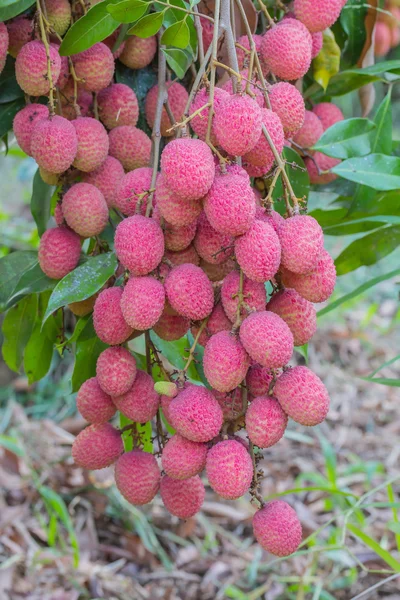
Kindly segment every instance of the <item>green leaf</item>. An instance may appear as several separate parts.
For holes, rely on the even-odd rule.
[[[364,118],[352,118],[336,123],[323,133],[321,137],[313,147],[313,149],[335,158],[345,159],[353,157],[363,156],[371,152],[371,133],[377,126],[371,121]]]
[[[361,377],[360,378],[360,379],[373,383],[384,385],[390,387],[400,387],[400,379],[381,378]]]
[[[347,36],[347,38],[343,52],[342,57],[347,63],[353,65],[357,63],[361,55],[366,39],[365,19],[368,8],[364,0],[348,0],[341,13],[340,22]]]
[[[51,201],[55,188],[55,186],[48,185],[42,180],[39,169],[37,169],[33,181],[31,203],[31,213],[36,223],[39,235],[41,237],[46,229],[47,224],[50,217]]]
[[[15,73],[15,59],[11,55],[7,55],[6,63],[4,68],[0,75],[0,104],[7,103],[12,101],[18,98],[23,98],[24,94],[23,91],[18,84],[16,80]]]
[[[25,347],[32,333],[36,321],[38,304],[38,299],[36,295],[32,295],[26,297],[8,311],[4,319],[2,330],[4,337],[4,341],[2,350],[4,361],[11,370],[18,372],[22,363]]]
[[[141,18],[146,12],[149,7],[149,3],[142,0],[124,0],[116,4],[109,5],[107,8],[108,11],[116,21],[123,23],[131,23]]]
[[[369,67],[361,69],[355,68],[340,72],[332,78],[326,91],[326,96],[339,96],[344,95],[369,83],[381,80],[385,72],[393,73],[396,75],[400,75],[400,60],[394,60],[390,61],[383,61]]]
[[[308,199],[310,188],[310,183],[308,173],[303,160],[296,151],[291,148],[285,147],[282,154],[284,158],[287,162],[285,168],[297,197]],[[276,200],[283,196],[283,189],[280,177],[273,193],[273,199]],[[277,204],[277,209],[283,204],[282,202]]]
[[[50,278],[44,274],[37,261],[34,265],[23,273],[13,291],[11,296],[8,301],[7,306],[9,308],[21,298],[29,294],[42,292],[51,290],[56,286],[56,281]]]
[[[186,362],[186,358],[190,345],[187,337],[184,337],[179,340],[172,342],[167,342],[158,337],[152,330],[150,336],[157,349],[178,369],[184,369]],[[189,378],[197,382],[201,381],[196,369],[193,361],[188,370],[188,374]],[[201,353],[201,347],[197,347],[196,352]]]
[[[61,44],[59,52],[61,56],[68,56],[76,54],[89,48],[98,42],[100,42],[113,33],[119,27],[119,22],[115,20],[107,10],[108,6],[118,0],[104,0],[95,5],[82,17],[77,20],[67,32]]]
[[[105,254],[101,254],[97,256],[91,257],[83,264],[75,269],[63,278],[56,286],[50,298],[43,322],[57,309],[71,303],[87,299],[97,292],[114,273],[117,266],[117,260],[114,253],[109,252]]]
[[[17,98],[11,102],[0,104],[0,138],[7,134],[12,128],[13,122],[14,117],[18,111],[22,109],[25,105],[25,98]]]
[[[107,344],[103,343],[97,336],[94,330],[92,317],[87,322],[76,343],[75,363],[72,378],[72,391],[77,392],[83,382],[96,375],[96,364],[99,354],[108,347]]]
[[[323,33],[323,47],[313,61],[313,76],[316,81],[325,91],[331,78],[338,73],[340,66],[340,58],[341,52],[340,48],[336,42],[334,34],[330,29],[326,29]]]
[[[382,548],[378,542],[369,536],[363,531],[354,525],[350,523],[347,524],[347,528],[351,533],[362,541],[374,552],[379,556],[396,572],[400,572],[400,563],[394,558],[392,554]]]
[[[336,269],[339,276],[355,270],[362,266],[374,264],[395,250],[400,245],[400,225],[397,225],[384,228],[356,240],[349,245],[339,256],[335,261]]]
[[[188,52],[178,49],[166,49],[162,48],[162,52],[165,54],[168,65],[172,69],[179,79],[183,79],[188,69],[192,63],[193,59]]]
[[[190,37],[190,32],[185,18],[183,20],[173,24],[166,29],[162,35],[161,39],[161,43],[165,45],[173,46],[177,48],[184,49],[189,45]]]
[[[18,456],[24,456],[25,452],[23,448],[20,447],[18,438],[2,434],[0,434],[0,447],[6,448],[8,450]]]
[[[141,38],[147,38],[155,35],[160,29],[163,23],[164,12],[156,12],[147,15],[141,18],[133,27],[128,30],[128,35],[134,35]]]
[[[390,155],[392,154],[392,112],[391,93],[392,89],[390,86],[388,92],[382,101],[376,112],[374,119],[374,123],[376,124],[376,128],[372,135],[372,140],[371,151],[374,153],[380,153]]]
[[[24,273],[37,263],[37,253],[29,251],[16,251],[9,254],[0,259],[0,312],[4,311],[7,307],[8,302],[12,295],[20,279]]]
[[[400,157],[387,156],[383,154],[372,154],[368,156],[352,158],[344,161],[331,169],[332,172],[348,180],[368,186],[376,190],[385,191],[395,190],[400,188]]]
[[[20,14],[26,10],[35,3],[35,0],[1,0],[0,11],[0,21],[3,22],[8,20]]]

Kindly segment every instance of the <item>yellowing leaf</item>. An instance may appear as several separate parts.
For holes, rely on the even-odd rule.
[[[340,65],[340,56],[341,52],[339,47],[331,30],[328,29],[323,32],[323,46],[320,52],[314,60],[313,63],[313,72],[315,81],[320,84],[325,91],[331,78],[338,73]]]

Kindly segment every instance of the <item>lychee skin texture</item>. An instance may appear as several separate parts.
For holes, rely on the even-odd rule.
[[[98,383],[102,390],[110,396],[119,396],[127,392],[131,387],[135,379],[137,371],[135,358],[127,349],[120,346],[105,349],[98,357],[96,365],[96,374]]]
[[[320,138],[324,131],[322,123],[315,113],[311,111],[306,110],[304,123],[301,128],[293,138],[294,142],[303,148],[307,149],[312,147]]]
[[[118,39],[121,29],[122,28],[117,28],[113,33],[103,40],[103,43],[112,51],[114,59],[118,59],[122,53],[125,47],[126,43],[125,41],[119,44],[118,48],[114,51],[113,50],[114,46]]]
[[[205,495],[205,489],[203,483],[198,475],[182,481],[170,478],[166,475],[161,479],[160,490],[161,498],[167,510],[173,515],[181,519],[188,519],[194,516],[200,509],[203,503]]]
[[[164,311],[157,323],[153,327],[154,332],[162,339],[166,341],[175,341],[180,339],[188,332],[190,325],[190,320],[179,315],[172,315]]]
[[[244,495],[249,490],[253,476],[253,467],[251,458],[247,449],[242,443],[234,440],[225,440],[214,445],[209,451],[207,455],[206,466],[206,473],[208,481],[211,487],[217,494],[223,498],[232,500],[237,499]]]
[[[116,408],[111,398],[100,386],[97,377],[92,377],[84,382],[79,389],[76,400],[78,410],[85,420],[91,423],[104,423],[110,420],[116,412]]]
[[[251,57],[250,48],[250,44],[249,39],[247,35],[242,35],[237,41],[238,44],[243,47],[250,51],[246,53],[239,47],[236,49],[239,67],[241,71],[245,66],[245,61],[250,62],[250,55]],[[260,52],[263,39],[261,35],[253,34],[253,39],[256,49],[257,54]]]
[[[138,202],[141,202],[141,212],[144,216],[146,210],[148,195],[139,197],[145,192],[151,189],[152,169],[149,167],[141,167],[127,173],[120,182],[116,191],[115,200],[115,207],[125,215],[128,216],[136,215]]]
[[[283,557],[288,556],[297,550],[302,540],[302,528],[299,520],[293,508],[288,504],[281,500],[274,500],[256,512],[253,518],[253,529],[255,537],[262,548],[276,556]]]
[[[328,414],[330,401],[327,389],[319,377],[306,367],[302,366],[298,366],[284,372],[277,380],[274,387],[274,393],[284,411],[296,422],[305,426],[315,426],[322,422]]]
[[[46,17],[48,21],[55,31],[61,36],[63,36],[67,30],[71,22],[71,6],[68,0],[45,0],[44,4],[46,9]]]
[[[293,8],[295,16],[305,25],[310,32],[321,32],[333,25],[339,17],[343,4],[343,0],[294,0]]]
[[[95,470],[102,469],[109,466],[115,462],[124,450],[121,433],[109,423],[102,423],[100,424],[94,424],[89,426],[79,433],[72,446],[72,456],[76,464],[81,467],[86,469]]]
[[[178,394],[171,402],[168,409],[172,425],[180,435],[194,442],[207,442],[211,440],[219,433],[223,420],[223,414],[218,402],[210,391],[204,387],[191,385]]]
[[[295,27],[291,26],[290,22],[284,21],[267,31],[263,37],[263,41],[260,52],[263,62],[271,72],[281,79],[289,81],[296,80],[304,76],[307,72],[311,63],[312,39],[310,34],[306,28]]]
[[[125,125],[132,126],[136,126],[139,115],[139,108],[137,98],[135,93],[129,86],[120,83],[116,83],[102,90],[98,95],[98,108],[100,118],[104,125],[109,129]]]
[[[273,379],[273,375],[270,370],[257,364],[251,366],[247,374],[246,378],[246,382],[249,394],[251,394],[253,397],[264,396],[268,395],[269,391],[270,385]]]
[[[115,479],[116,485],[121,494],[130,504],[137,505],[143,505],[152,501],[156,494],[159,488],[161,478],[161,474],[155,457],[151,454],[138,449],[124,453],[118,460],[115,466]]]
[[[185,226],[177,227],[165,222],[164,238],[165,242],[165,249],[172,251],[181,251],[188,247],[195,238],[197,227],[197,219],[191,223]]]
[[[145,277],[131,277],[125,286],[121,300],[121,307],[124,318],[131,327],[137,330],[143,331],[149,329],[154,326],[161,316],[164,308],[165,300],[165,293],[163,284],[153,277],[147,276]]]
[[[198,220],[197,227],[196,236],[194,240],[194,245],[197,251],[198,255],[209,263],[218,264],[222,263],[232,256],[233,252],[233,239],[228,235],[217,232],[210,224],[204,212],[203,212]]]
[[[25,153],[31,156],[31,138],[33,130],[36,125],[40,120],[49,118],[49,109],[45,105],[34,103],[27,105],[15,115],[13,123],[13,131],[19,146]]]
[[[293,335],[295,346],[301,346],[309,342],[315,333],[317,328],[317,320],[315,308],[311,303],[303,298],[293,289],[282,290],[273,296],[267,305],[267,310],[273,312],[282,318],[287,323]]]
[[[200,259],[193,245],[189,245],[188,247],[183,250],[176,252],[171,251],[167,250],[165,253],[165,257],[171,262],[173,266],[181,265],[186,263],[190,263],[199,266],[200,262]]]
[[[139,423],[146,423],[154,418],[159,407],[159,396],[154,389],[154,382],[151,376],[144,371],[138,370],[133,384],[129,390],[124,394],[114,398],[114,402],[120,412],[128,418]]]
[[[317,57],[320,52],[323,46],[323,36],[322,32],[316,32],[311,34],[312,38],[312,51],[311,58],[313,59]]]
[[[244,69],[240,71],[240,73],[243,82],[247,85],[247,81],[250,81],[250,90],[254,95],[254,99],[261,108],[265,108],[265,102],[263,92],[259,88],[259,83],[254,75],[249,74],[249,69]],[[234,91],[232,79],[230,78],[224,84],[221,89],[228,93],[230,96],[235,95],[236,91]]]
[[[207,262],[203,260],[200,260],[200,266],[209,279],[213,282],[217,282],[223,280],[225,276],[235,269],[235,262],[229,258],[227,261],[219,265],[212,264]]]
[[[221,299],[225,313],[232,323],[236,322],[238,303],[238,295],[240,283],[240,277],[239,272],[235,270],[230,273],[224,278],[221,290]],[[251,310],[260,311],[265,310],[266,302],[266,292],[264,284],[253,281],[244,276],[243,285],[243,294],[246,304]],[[246,309],[242,308],[241,315],[243,316],[247,315]]]
[[[327,172],[322,171],[328,171],[339,164],[341,161],[337,159],[327,156],[319,152],[314,152],[313,160],[310,158],[305,158],[305,165],[307,169],[311,184],[318,185],[328,184],[338,178],[335,173]],[[316,164],[321,172],[319,174]]]
[[[249,354],[251,358],[261,365],[267,368],[280,368],[287,364],[292,355],[294,345],[293,336],[287,324],[277,315],[268,311],[263,311],[250,314],[243,322],[240,329],[240,339],[244,347]]]
[[[126,322],[123,317],[120,305],[121,298],[123,292],[121,287],[112,287],[102,291],[96,300],[93,313],[93,322],[95,331],[100,340],[109,345],[116,345],[125,342],[134,331]]]
[[[247,277],[253,281],[258,282],[265,282],[272,278],[278,270],[281,258],[281,248],[279,239],[273,228],[269,224],[259,220],[255,220],[249,231],[235,240],[235,252],[236,258],[240,266]]]
[[[260,107],[255,100],[245,95],[234,95],[227,98],[223,101],[219,107],[216,107],[214,119],[214,132],[219,145],[229,154],[233,156],[243,156],[254,148],[261,135],[262,119],[262,112]]]
[[[277,233],[279,228],[284,222],[284,218],[277,212],[273,210],[266,210],[261,207],[257,207],[256,215],[256,219],[263,221],[267,223],[274,228],[275,232]]]
[[[77,117],[75,109],[73,105],[73,99],[74,95],[73,88],[73,80],[71,76],[63,88],[61,98],[62,116],[71,121]],[[80,109],[81,116],[93,116],[92,113],[93,98],[91,93],[87,91],[80,86],[78,86],[77,95],[77,103]]]
[[[150,64],[154,57],[157,50],[157,43],[155,35],[144,39],[134,36],[129,36],[126,42],[123,50],[119,58],[119,59],[123,64],[132,69],[141,69]]]
[[[215,165],[212,153],[208,146],[199,139],[181,138],[174,140],[167,144],[162,153],[161,158],[161,170],[167,186],[183,200],[197,200],[203,197],[209,190],[213,182],[215,171]]]
[[[282,268],[282,281],[286,288],[294,288],[302,297],[311,302],[317,303],[326,301],[333,293],[336,281],[336,271],[333,259],[326,250],[323,250],[314,269],[310,272],[304,275],[298,275]]]
[[[207,445],[203,443],[192,442],[176,433],[167,443],[163,449],[162,454],[162,468],[169,477],[180,480],[185,480],[197,475],[203,470],[205,466],[208,449]]]
[[[304,100],[301,94],[294,85],[286,82],[280,82],[271,86],[269,93],[271,108],[279,117],[283,126],[285,135],[288,139],[297,133],[303,125],[305,117],[305,107]]]
[[[33,38],[34,24],[33,20],[25,15],[21,15],[6,24],[9,36],[8,52],[12,57],[16,58],[21,48]]]
[[[249,438],[252,443],[260,448],[268,448],[274,445],[283,437],[287,424],[288,420],[287,416],[276,399],[267,395],[254,398],[247,410],[245,418],[246,428]]]
[[[81,84],[87,91],[98,92],[110,85],[114,74],[114,58],[110,49],[104,43],[98,42],[88,49],[78,54],[74,55],[73,60],[75,71],[78,78],[84,80]]]
[[[238,339],[227,331],[221,331],[210,338],[205,348],[203,362],[204,372],[208,382],[216,390],[222,392],[229,392],[236,388],[244,379],[250,365],[250,359],[247,353]]]
[[[52,228],[45,231],[40,241],[38,256],[39,263],[42,270],[47,276],[53,279],[61,279],[73,270],[77,265],[79,260],[81,249],[81,243],[78,235],[66,227],[62,226],[60,227]]]
[[[77,152],[78,142],[74,126],[66,118],[55,115],[51,120],[47,119],[39,120],[32,131],[31,142],[31,152],[33,157],[41,168],[52,173],[61,173],[67,170],[71,166]]]
[[[179,315],[196,321],[201,320],[208,316],[212,312],[214,303],[214,295],[213,288],[211,283],[201,268],[191,264],[183,264],[173,268],[168,275],[165,282],[165,289],[168,301],[172,307]]]
[[[151,140],[143,131],[133,126],[124,125],[113,128],[109,134],[109,154],[119,160],[126,171],[131,171],[138,168],[149,166],[151,149]]]
[[[117,227],[114,240],[116,253],[118,258],[125,267],[135,276],[146,275],[155,269],[160,263],[164,253],[164,237],[160,226],[152,219],[144,217],[140,215],[134,215],[122,221]]]
[[[204,141],[207,133],[208,123],[209,108],[206,108],[197,115],[190,121],[190,125],[195,134],[202,140]],[[196,95],[190,107],[190,114],[192,114],[203,106],[209,102],[209,95],[206,88],[202,88]],[[228,94],[224,89],[216,87],[214,90],[214,106],[218,108],[228,96]],[[214,144],[216,140],[215,138],[214,127],[212,124],[211,133],[211,140]]]
[[[100,234],[108,223],[108,207],[103,195],[96,187],[90,184],[81,182],[73,185],[63,197],[62,205],[63,215],[68,225],[82,237],[90,237]]]
[[[167,187],[164,177],[161,173],[157,178],[155,195],[157,207],[160,213],[165,220],[172,225],[181,227],[193,223],[201,213],[202,207],[201,200],[183,200]]]
[[[78,146],[76,155],[74,159],[73,166],[84,172],[90,172],[95,170],[104,162],[108,155],[109,145],[108,135],[103,125],[96,119],[88,117],[79,117],[71,122],[75,129],[78,141]]]
[[[44,45],[41,41],[33,40],[24,45],[19,52],[15,64],[15,72],[17,81],[19,85],[25,93],[31,96],[37,96],[48,95],[50,88],[50,83],[47,74],[47,63],[46,50]],[[61,58],[58,52],[54,47],[50,45],[50,50],[51,71],[53,83],[57,81],[61,68]]]
[[[166,85],[168,96],[168,101],[173,115],[176,121],[180,122],[184,112],[188,98],[188,93],[184,86],[175,81],[176,82],[167,82]],[[150,128],[152,129],[154,125],[158,94],[158,85],[155,85],[147,94],[145,102],[145,113],[147,122]],[[172,129],[172,124],[164,107],[162,111],[160,129],[162,137],[170,137],[174,136],[174,130]]]
[[[282,152],[284,145],[284,133],[282,124],[278,115],[271,110],[262,108],[263,122],[279,154]],[[261,133],[260,137],[254,148],[243,157],[246,161],[257,166],[272,165],[275,159],[273,153],[267,140],[263,133]]]
[[[82,181],[93,185],[98,188],[103,195],[109,209],[115,205],[116,192],[125,173],[122,165],[118,160],[111,156],[107,156],[104,162],[95,170],[89,173],[82,173]]]
[[[211,337],[212,336],[221,331],[230,331],[232,328],[232,323],[227,317],[221,303],[218,303],[214,308],[208,320],[205,328],[200,335],[198,342],[201,345],[205,347]],[[196,337],[198,333],[200,327],[197,325],[193,325],[191,329],[193,337]]]
[[[322,229],[318,223],[313,217],[306,215],[296,215],[285,220],[284,224],[279,228],[279,238],[281,246],[282,256],[281,261],[284,268],[289,270],[294,273],[303,274],[310,271],[314,268],[323,249],[323,233]]]
[[[328,129],[334,124],[340,121],[344,120],[344,116],[342,112],[339,107],[332,103],[326,102],[325,103],[321,103],[314,106],[312,112],[318,116],[322,123],[324,130]]]
[[[243,414],[243,407],[242,388],[238,387],[230,393],[226,394],[213,389],[213,393],[219,404],[223,412],[224,422],[228,421],[232,421],[236,420],[239,416]]]

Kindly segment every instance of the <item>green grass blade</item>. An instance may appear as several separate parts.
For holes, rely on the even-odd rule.
[[[379,543],[364,532],[352,524],[348,524],[347,528],[353,535],[361,540],[367,546],[379,556],[396,572],[400,572],[400,563],[387,551],[382,548]]]
[[[395,497],[393,487],[391,484],[388,484],[387,489],[387,493],[389,502],[394,504],[395,502]],[[397,510],[393,505],[392,509],[393,519],[395,523],[400,524],[400,523]],[[395,535],[398,552],[400,552],[400,533],[396,533]]]

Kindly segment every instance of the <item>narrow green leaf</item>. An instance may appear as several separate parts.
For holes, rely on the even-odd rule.
[[[386,227],[373,232],[352,242],[339,256],[335,261],[336,269],[339,276],[355,270],[362,266],[374,264],[395,250],[400,245],[400,225]]]
[[[51,186],[47,184],[42,180],[39,169],[37,169],[33,181],[31,203],[31,213],[36,223],[39,235],[41,237],[46,229],[47,224],[50,217],[51,200],[56,186]]]
[[[361,540],[368,547],[385,561],[395,572],[400,572],[400,563],[392,555],[392,554],[382,548],[379,543],[353,524],[347,524],[347,528],[353,535]]]
[[[392,155],[392,110],[391,93],[392,89],[390,86],[388,91],[377,110],[374,120],[376,127],[375,131],[373,132],[371,150],[374,153],[380,153],[388,155]]]
[[[360,379],[373,383],[383,385],[390,387],[400,387],[400,379],[381,378],[369,377],[360,377]]]
[[[15,73],[15,59],[11,55],[7,55],[6,63],[3,70],[0,75],[0,104],[7,103],[19,98],[23,98],[24,94],[23,91],[18,84],[16,80]]]
[[[397,531],[395,531],[396,543],[398,552],[400,552],[400,525],[398,513],[397,509],[393,505],[392,510],[393,520],[393,524]],[[389,503],[395,504],[395,496],[392,484],[388,484],[387,488],[387,492]],[[389,526],[390,528],[390,523]]]
[[[376,190],[383,191],[395,190],[400,188],[400,157],[387,156],[382,154],[370,154],[369,156],[347,159],[330,170],[336,174],[348,180],[368,186]]]
[[[8,302],[12,295],[20,279],[31,267],[37,263],[37,253],[29,251],[16,251],[7,255],[0,259],[0,311],[4,311],[7,307]]]
[[[35,0],[1,0],[0,9],[0,21],[3,22],[8,20],[20,14],[26,10],[35,3]]]
[[[24,456],[25,454],[24,450],[20,447],[18,438],[9,436],[9,435],[0,434],[0,447],[6,448],[8,450],[18,456]]]
[[[0,138],[3,138],[12,128],[13,121],[14,117],[18,111],[22,109],[25,105],[25,98],[17,98],[14,100],[0,105]]]
[[[4,342],[2,348],[3,358],[8,367],[18,373],[22,363],[25,347],[32,333],[35,323],[37,315],[38,299],[36,295],[32,295],[26,297],[8,311],[3,322],[2,330],[4,337]]]
[[[180,49],[168,48],[166,49],[162,48],[162,52],[165,54],[168,65],[172,69],[179,79],[183,79],[188,69],[192,63],[193,59],[188,52]]]
[[[110,13],[115,20],[121,23],[131,23],[136,21],[142,17],[146,12],[149,7],[149,3],[142,0],[124,0],[116,4],[112,4],[107,7],[108,12]]]
[[[371,132],[377,127],[372,121],[362,118],[353,118],[336,123],[327,130],[324,133],[318,141],[313,147],[313,149],[331,157],[345,159],[357,156],[363,156],[371,152]]]
[[[134,35],[141,38],[147,38],[155,35],[160,29],[163,23],[164,12],[156,12],[147,15],[141,18],[133,27],[128,30],[128,35]]]
[[[190,31],[185,19],[176,23],[167,28],[164,32],[161,38],[161,43],[165,45],[173,46],[177,48],[184,49],[189,45],[190,37]]]

